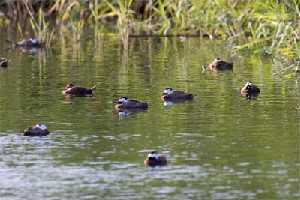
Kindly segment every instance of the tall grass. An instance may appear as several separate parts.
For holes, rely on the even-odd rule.
[[[118,33],[122,42],[124,47],[128,47],[128,42],[130,37],[136,35],[148,36],[148,35],[171,36],[181,35],[188,36],[207,36],[212,39],[225,39],[231,42],[235,51],[251,50],[255,53],[262,53],[266,55],[279,55],[292,62],[299,59],[299,47],[298,43],[300,36],[300,26],[298,22],[300,19],[300,0],[88,0],[58,0],[52,1],[48,0],[44,0],[48,6],[37,6],[33,0],[6,0],[5,2],[10,5],[0,7],[1,10],[13,25],[13,19],[14,19],[20,32],[26,33],[24,23],[28,22],[35,36],[46,40],[49,45],[51,41],[55,39],[54,35],[58,33],[66,33],[61,30],[67,30],[79,40],[82,32],[86,27],[94,27],[95,35],[102,31],[104,26],[108,26],[113,27],[112,31]],[[2,18],[1,25],[6,26],[7,20]],[[15,9],[19,16],[14,18],[12,14]]]

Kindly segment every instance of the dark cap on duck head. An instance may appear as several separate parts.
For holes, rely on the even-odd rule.
[[[115,102],[119,103],[123,103],[127,101],[128,101],[128,97],[124,96],[122,97],[121,97]]]
[[[70,83],[66,85],[65,88],[66,89],[71,88],[75,86],[73,83]]]
[[[252,82],[250,81],[248,81],[245,86],[246,86],[247,89],[251,87],[252,86]]]
[[[173,91],[173,88],[169,87],[166,87],[163,91],[164,96],[165,95],[173,93],[174,89]]]

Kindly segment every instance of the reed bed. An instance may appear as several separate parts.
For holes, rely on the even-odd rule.
[[[158,36],[204,37],[212,39],[224,39],[231,43],[233,51],[244,51],[250,50],[255,53],[279,57],[290,63],[298,63],[300,52],[298,43],[300,35],[300,0],[1,0],[0,5],[0,26],[16,26],[16,32],[22,37],[38,37],[51,46],[57,35],[70,33],[79,40],[85,28],[89,27],[95,30],[95,35],[101,34],[104,29],[119,35],[124,47],[128,48],[129,37],[141,37]]]

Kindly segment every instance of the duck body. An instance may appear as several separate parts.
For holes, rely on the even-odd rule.
[[[37,125],[30,127],[24,130],[24,136],[47,136],[50,132],[48,130],[47,126],[43,124],[37,124]]]
[[[257,97],[260,93],[260,89],[255,85],[250,82],[247,82],[242,88],[240,92],[241,96],[248,97],[246,98]]]
[[[17,47],[28,48],[28,49],[33,48],[41,48],[43,47],[43,43],[38,39],[34,38],[31,38],[27,39],[23,39],[23,40],[16,43],[16,45]]]
[[[137,100],[129,99],[127,98],[129,97],[121,97],[121,99],[120,97],[116,103],[115,108],[118,110],[136,110],[141,109],[145,110],[148,109],[148,103],[144,102],[141,102]]]
[[[7,67],[8,65],[8,60],[5,58],[0,58],[0,67]]]
[[[163,96],[161,96],[161,99],[164,101],[172,101],[174,102],[179,101],[192,100],[193,98],[193,94],[184,92],[185,91],[180,91],[174,90],[171,88],[165,88],[163,92]]]
[[[220,71],[229,70],[233,70],[233,63],[227,62],[223,60],[219,59],[221,58],[216,58],[212,63],[208,65],[208,69],[210,69],[212,71]]]
[[[167,160],[165,156],[163,155],[158,154],[156,151],[151,151],[153,152],[149,153],[147,157],[144,161],[145,166],[153,167],[160,166],[166,166],[167,164]]]
[[[77,96],[81,97],[92,96],[93,94],[93,90],[97,89],[96,88],[96,86],[95,86],[91,88],[87,88],[76,86],[75,85],[71,83],[72,84],[67,84],[64,89],[63,92],[64,95],[73,96]]]

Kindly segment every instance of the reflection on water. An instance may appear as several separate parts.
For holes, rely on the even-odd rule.
[[[300,145],[299,112],[300,102],[299,77],[291,78],[274,76],[271,60],[251,56],[231,57],[227,46],[217,41],[209,41],[194,39],[188,39],[183,42],[177,39],[132,39],[129,45],[129,51],[125,53],[121,50],[118,38],[105,36],[100,40],[88,39],[74,45],[64,39],[55,47],[35,55],[31,55],[17,51],[2,51],[1,56],[11,59],[8,69],[0,71],[0,191],[1,199],[10,200],[25,199],[29,196],[33,199],[142,199],[283,199],[300,199]],[[121,113],[116,112],[112,100],[124,95],[150,103],[149,109],[143,112],[125,111]],[[162,89],[169,86],[195,94],[194,100],[165,106],[160,98]],[[94,98],[65,98],[61,93],[65,84],[70,82],[84,86],[97,85]],[[235,61],[233,72],[217,73],[203,72],[201,66],[210,62],[215,57],[229,58]],[[169,165],[165,167],[147,168],[142,164],[149,151],[155,149],[167,156]],[[27,138],[21,135],[23,129],[39,122],[47,124],[51,133],[48,137]],[[249,79],[261,88],[261,95],[255,100],[247,100],[239,95],[240,88]],[[6,43],[0,43],[0,50],[6,49]],[[1,32],[1,41],[7,36]]]

